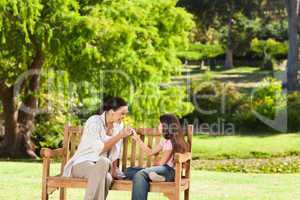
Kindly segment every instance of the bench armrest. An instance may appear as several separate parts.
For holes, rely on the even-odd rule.
[[[64,153],[63,148],[59,148],[54,150],[47,148],[42,148],[40,152],[41,157],[44,158],[51,158],[59,156],[63,156]]]
[[[189,161],[187,160],[191,160],[192,156],[190,152],[185,152],[187,153],[175,153],[175,158],[174,156],[175,163],[183,163]]]

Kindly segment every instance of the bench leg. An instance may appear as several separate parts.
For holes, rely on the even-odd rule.
[[[184,200],[189,200],[189,189],[188,189],[184,191]]]
[[[175,193],[173,200],[180,200],[180,191],[179,193]]]
[[[66,200],[66,188],[60,188],[60,200]]]
[[[44,200],[48,200],[49,198],[49,196],[47,192],[47,185],[44,183],[42,186],[42,198],[40,199]]]

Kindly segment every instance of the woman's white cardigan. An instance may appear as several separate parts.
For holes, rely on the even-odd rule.
[[[105,120],[105,112],[101,115],[93,115],[86,121],[79,145],[75,153],[71,159],[67,163],[64,168],[63,176],[67,176],[67,177],[71,176],[71,171],[73,166],[79,163],[87,161],[97,162],[101,156],[105,156],[106,152],[102,152],[104,147],[104,142],[108,140],[112,137],[119,133],[123,128],[123,123],[115,123],[114,125],[113,132],[112,136],[106,135]],[[112,161],[114,161],[120,157],[121,153],[122,139],[117,144],[116,143],[110,151],[108,158]]]

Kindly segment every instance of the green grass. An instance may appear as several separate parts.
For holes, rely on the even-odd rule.
[[[193,141],[193,157],[203,159],[213,159],[236,158],[246,158],[277,157],[295,155],[300,155],[300,133],[296,134],[283,134],[273,135],[251,136],[227,136],[219,137],[203,135],[199,136],[194,136]]]
[[[243,92],[249,93],[252,89],[257,87],[258,83],[262,81],[264,78],[269,77],[274,75],[272,71],[263,70],[257,67],[241,66],[226,70],[222,69],[219,69],[215,71],[208,71],[204,69],[200,69],[199,66],[189,65],[184,68],[182,75],[172,77],[173,82],[172,83],[177,85],[184,84],[187,77],[186,77],[188,72],[191,82],[195,82],[201,84],[201,81],[205,80],[209,77],[212,80],[218,81],[224,83],[230,83],[241,90]]]
[[[299,198],[300,194],[300,174],[279,174],[267,175],[232,173],[227,173],[200,171],[192,171],[191,200],[295,200]],[[6,162],[2,161],[0,164],[0,199],[19,200],[35,200],[40,199],[41,187],[41,175],[42,167],[41,163],[15,162]],[[107,200],[130,200],[130,192],[123,192],[111,191]],[[83,198],[84,189],[70,189],[68,192],[68,200],[78,200]],[[150,195],[149,200],[165,200],[162,194],[155,193]],[[57,172],[60,166],[56,163],[51,166],[53,166],[53,171]],[[56,191],[51,197],[50,200],[58,199],[58,195]]]

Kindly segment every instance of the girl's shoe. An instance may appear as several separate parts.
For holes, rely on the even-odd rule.
[[[167,179],[163,176],[159,175],[155,172],[150,172],[149,175],[150,180],[154,182],[165,182],[166,180]]]

